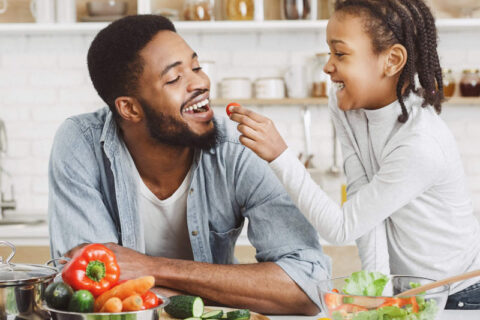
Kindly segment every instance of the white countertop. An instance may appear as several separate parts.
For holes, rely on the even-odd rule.
[[[438,320],[480,320],[480,310],[473,310],[475,311],[467,310],[444,310],[440,319]],[[301,316],[268,316],[272,320],[316,320],[320,318],[325,317],[321,314],[313,317]]]

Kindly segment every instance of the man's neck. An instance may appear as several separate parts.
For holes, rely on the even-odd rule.
[[[186,147],[175,147],[154,142],[151,138],[140,137],[123,133],[124,140],[142,180],[153,193],[161,200],[168,198],[174,193],[183,182],[191,167],[193,161],[194,149]]]

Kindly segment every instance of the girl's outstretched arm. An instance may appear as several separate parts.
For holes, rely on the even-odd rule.
[[[238,123],[238,130],[241,134],[240,138],[240,142],[254,152],[260,157],[268,162],[270,162],[274,160],[287,149],[287,145],[277,130],[272,120],[241,106],[237,105],[235,106],[229,106],[227,112],[232,120]]]

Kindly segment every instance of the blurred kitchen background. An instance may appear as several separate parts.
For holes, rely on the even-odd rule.
[[[273,119],[290,146],[299,156],[315,178],[332,197],[341,203],[345,181],[341,171],[341,155],[326,108],[328,80],[322,69],[328,50],[325,40],[325,30],[332,8],[331,0],[73,0],[0,0],[0,184],[1,190],[0,239],[12,241],[18,247],[17,262],[45,262],[49,256],[46,219],[48,196],[47,167],[53,136],[60,123],[70,115],[93,111],[105,105],[91,86],[86,65],[86,53],[95,34],[109,22],[125,15],[145,13],[162,14],[174,20],[178,31],[198,54],[205,71],[211,76],[212,96],[217,115],[223,115],[225,104],[233,100],[249,106]],[[451,96],[444,106],[442,115],[457,139],[474,205],[480,220],[480,74],[480,0],[428,0],[437,18],[441,62],[445,70],[446,94]],[[341,247],[326,246],[326,250],[334,259],[334,272],[338,276],[360,268],[354,244]],[[239,240],[237,255],[242,262],[252,262],[254,253],[244,232]],[[0,248],[0,254],[5,256],[6,248]]]

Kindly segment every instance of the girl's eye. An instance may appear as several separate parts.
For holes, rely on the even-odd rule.
[[[199,72],[198,71],[202,70],[202,67],[198,67],[191,69],[195,72]]]
[[[180,76],[176,76],[178,77],[173,80],[167,82],[167,84],[172,84],[176,82],[180,79]]]

